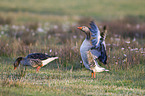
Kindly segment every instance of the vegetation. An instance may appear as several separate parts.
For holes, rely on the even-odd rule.
[[[90,2],[87,0],[76,0],[72,1],[64,0],[43,0],[43,2],[40,0],[1,0],[0,7],[0,96],[13,96],[17,95],[28,96],[38,96],[42,95],[46,96],[50,95],[63,95],[61,96],[78,95],[104,96],[121,95],[128,95],[132,96],[137,95],[141,96],[145,95],[145,63],[144,65],[145,59],[145,38],[145,26],[144,19],[145,15],[143,10],[145,1],[141,0],[126,0],[112,0],[108,1],[104,0],[93,0]],[[79,49],[81,44],[85,37],[85,35],[76,28],[79,26],[84,25],[88,26],[88,25],[91,20],[95,20],[101,31],[104,25],[107,25],[108,33],[107,32],[106,43],[108,59],[108,64],[104,65],[99,62],[100,65],[105,68],[111,70],[108,72],[96,73],[96,79],[91,79],[91,74],[83,65],[80,55]],[[13,64],[15,60],[18,56],[24,56],[24,57],[30,53],[34,53],[36,52],[47,53],[51,55],[55,55],[59,57],[59,59],[54,61],[47,65],[41,68],[37,73],[35,68],[28,67],[23,77],[19,68],[17,70],[13,71]]]
[[[0,3],[0,14],[4,16],[4,17],[8,17],[10,16],[15,21],[12,21],[16,23],[33,22],[60,22],[62,23],[68,21],[73,22],[71,21],[76,21],[81,17],[85,16],[86,17],[92,17],[96,19],[98,20],[96,21],[112,20],[117,19],[121,19],[128,15],[135,16],[142,18],[144,18],[145,16],[144,9],[145,1],[143,0],[108,0],[110,1],[102,0],[90,0],[92,1],[84,0],[75,0],[71,1],[65,0],[42,0],[44,1],[38,0],[1,0]]]
[[[49,66],[45,66],[47,67],[41,69],[40,72],[36,73],[34,69],[28,69],[27,74],[26,76],[20,79],[16,79],[14,78],[18,77],[17,73],[12,70],[10,71],[10,67],[11,65],[9,63],[9,68],[4,68],[7,69],[9,72],[3,72],[3,78],[5,79],[1,79],[1,88],[0,86],[2,96],[9,95],[13,96],[18,95],[22,95],[27,96],[32,95],[37,96],[42,95],[46,96],[51,95],[61,95],[65,96],[72,95],[141,95],[139,96],[145,95],[144,84],[144,76],[143,78],[144,72],[144,65],[140,65],[135,67],[128,70],[111,70],[110,72],[100,73],[97,74],[97,78],[95,79],[89,78],[91,77],[87,70],[82,69],[75,71],[65,71],[57,69],[51,70],[53,69],[48,69],[51,67]]]

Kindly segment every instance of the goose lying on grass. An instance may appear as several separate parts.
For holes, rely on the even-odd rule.
[[[106,64],[107,59],[106,50],[105,39],[106,35],[105,37],[106,32],[106,27],[104,27],[104,29],[105,33],[104,31],[100,36],[100,32],[96,24],[92,21],[90,24],[90,27],[92,28],[85,27],[87,26],[78,27],[78,29],[79,29],[85,33],[86,35],[86,37],[82,44],[80,48],[81,57],[83,61],[85,67],[90,70],[92,71],[92,78],[94,77],[95,79],[95,72],[97,72],[110,71],[106,69],[101,67],[97,62],[97,58],[104,64]],[[87,55],[89,51],[90,51],[95,63],[96,64],[89,64],[88,60],[88,56]]]
[[[18,57],[14,63],[14,71],[20,64],[24,66],[28,66],[37,67],[36,71],[39,71],[39,69],[47,64],[52,61],[56,59],[58,59],[58,57],[50,56],[46,54],[40,53],[32,53],[30,54],[25,57]]]

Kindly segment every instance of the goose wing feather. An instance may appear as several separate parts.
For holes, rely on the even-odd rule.
[[[96,24],[92,21],[91,20],[90,27],[92,27],[88,29],[91,31],[92,34],[91,35],[92,40],[91,38],[91,41],[92,45],[96,47],[100,46],[98,45],[100,40],[101,35],[100,37],[100,31]]]
[[[27,54],[26,58],[30,58],[35,59],[45,60],[51,57],[51,56],[48,55],[43,53],[32,53],[28,55]]]

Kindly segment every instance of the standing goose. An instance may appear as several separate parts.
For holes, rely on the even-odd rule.
[[[86,37],[82,44],[80,48],[81,57],[83,61],[84,65],[87,69],[92,71],[92,78],[94,77],[95,79],[95,72],[97,72],[110,71],[100,66],[97,61],[97,57],[103,64],[106,64],[107,58],[106,52],[105,37],[106,37],[105,34],[107,32],[102,33],[100,37],[100,32],[96,24],[92,21],[91,20],[90,27],[92,28],[85,27],[87,26],[78,27],[78,29],[79,29],[85,33],[86,35]],[[88,56],[87,55],[90,50],[92,56],[95,63],[93,66],[93,64],[89,64],[88,60]],[[104,27],[104,31],[106,31],[106,27]]]
[[[37,67],[36,71],[38,72],[40,68],[44,66],[50,62],[56,59],[58,59],[58,57],[49,56],[49,55],[41,53],[32,53],[30,54],[25,57],[18,57],[14,63],[14,71],[19,65],[28,66]]]

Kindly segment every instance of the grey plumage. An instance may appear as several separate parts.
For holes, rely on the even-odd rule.
[[[102,35],[101,37],[100,32],[100,31],[95,23],[92,21],[90,24],[91,28],[85,27],[87,26],[78,27],[78,29],[79,29],[85,33],[86,35],[86,37],[82,44],[80,48],[81,57],[83,61],[84,65],[87,69],[92,70],[93,72],[97,72],[108,71],[110,70],[105,70],[107,69],[103,68],[98,64],[97,59],[99,59],[102,63],[106,64],[107,57],[106,52],[105,38],[106,37]],[[92,56],[95,63],[92,67],[92,64],[89,64],[88,57],[87,55],[90,50]]]
[[[37,71],[39,71],[39,69],[43,66],[44,66],[50,62],[56,59],[58,59],[58,57],[50,56],[46,54],[40,53],[33,53],[29,54],[25,57],[18,57],[14,63],[14,69],[16,69],[19,65],[26,66],[37,67]]]
[[[36,59],[28,58],[23,58],[23,60],[21,60],[21,64],[24,66],[28,66],[37,67],[42,65],[42,63],[40,59]]]

